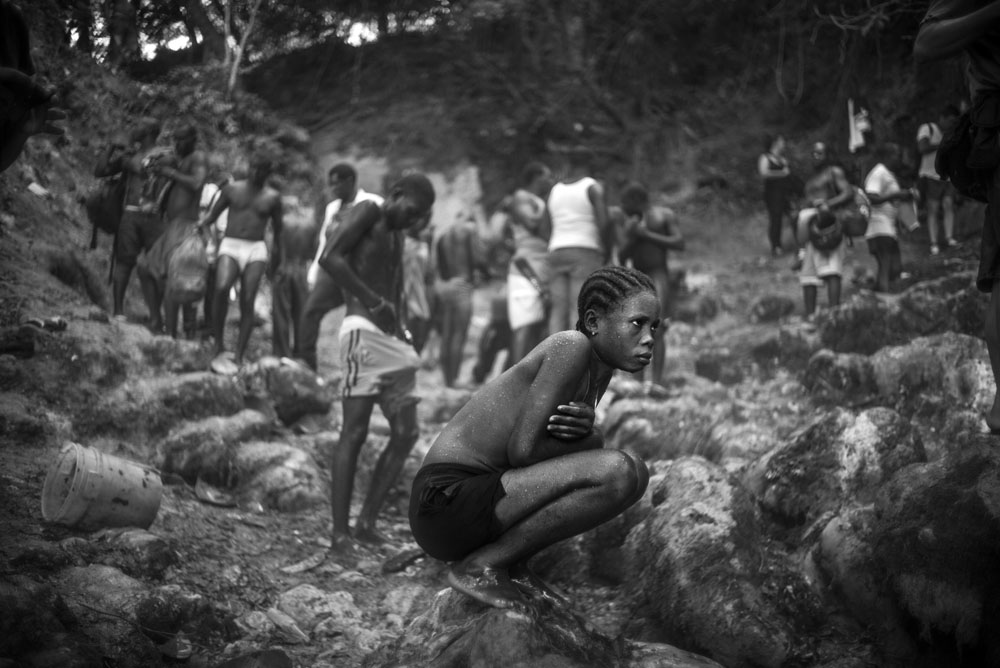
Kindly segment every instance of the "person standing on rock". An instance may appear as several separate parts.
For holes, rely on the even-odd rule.
[[[865,177],[864,188],[871,205],[871,210],[865,238],[870,252],[876,259],[877,265],[875,292],[888,293],[893,282],[901,276],[902,262],[897,230],[897,202],[914,200],[913,191],[901,189],[894,171],[898,164],[900,155],[898,144],[879,142],[873,151],[874,165]]]
[[[321,269],[320,260],[330,239],[350,210],[360,202],[369,201],[381,206],[383,198],[376,194],[367,192],[358,186],[357,172],[351,164],[339,163],[332,166],[328,173],[328,185],[333,199],[326,205],[323,221],[319,231],[318,242],[314,259],[308,271],[307,278],[309,293],[300,320],[301,335],[299,356],[312,370],[318,369],[317,348],[322,320],[326,314],[344,304],[344,297],[340,287],[329,274]]]
[[[445,384],[449,388],[454,387],[459,375],[472,314],[472,300],[475,270],[480,264],[475,251],[476,231],[472,221],[459,221],[444,231],[434,242],[433,262],[435,275],[434,289],[440,337],[440,362]]]
[[[260,152],[250,156],[248,178],[225,185],[207,217],[198,222],[199,227],[212,226],[224,210],[228,210],[226,230],[219,245],[215,282],[213,287],[212,322],[216,358],[213,362],[213,369],[224,374],[235,373],[242,364],[254,324],[254,304],[261,280],[266,271],[273,277],[283,254],[281,243],[283,232],[281,195],[266,183],[272,169],[271,159]],[[241,315],[235,353],[231,362],[225,352],[224,337],[230,290],[238,279],[241,280],[239,295]],[[269,255],[265,236],[269,222],[273,232],[273,247]]]
[[[156,164],[151,168],[152,172],[169,180],[171,184],[167,193],[163,214],[166,221],[166,229],[138,264],[137,271],[151,314],[156,313],[154,321],[158,320],[162,305],[166,333],[176,339],[178,331],[178,313],[180,305],[171,301],[166,291],[168,266],[171,255],[185,237],[196,232],[195,227],[199,219],[201,192],[207,176],[207,162],[203,152],[196,149],[197,131],[193,125],[184,125],[174,135],[176,156],[178,160],[175,166],[162,163]],[[185,335],[190,339],[194,338],[197,327],[196,303],[185,304],[183,310]]]
[[[162,214],[163,198],[170,182],[153,169],[162,162],[170,162],[171,158],[164,148],[156,145],[161,129],[160,121],[148,117],[140,120],[138,127],[131,133],[132,146],[123,151],[113,150],[95,167],[95,176],[102,177],[122,172],[126,179],[124,206],[121,222],[114,240],[112,280],[113,315],[116,320],[125,321],[124,304],[128,283],[142,251],[148,252],[165,230],[166,224]],[[157,302],[147,282],[142,292],[149,309],[149,329],[155,333],[161,333],[163,326],[160,308],[152,308]]]
[[[290,216],[286,214],[283,219],[280,249],[283,254],[279,261],[272,282],[272,352],[277,357],[301,358],[303,313],[309,296],[308,273],[315,254],[317,242],[314,222],[306,216]],[[292,205],[291,209],[296,212],[301,211],[297,205]]]
[[[546,337],[548,324],[548,313],[551,302],[549,287],[548,238],[552,231],[545,200],[552,186],[552,173],[548,167],[538,162],[530,162],[523,170],[521,187],[514,192],[507,207],[509,232],[514,245],[514,253],[508,270],[507,284],[508,321],[511,332],[511,339],[508,365],[517,362]]]
[[[834,224],[835,210],[853,200],[854,192],[842,168],[831,161],[827,147],[823,142],[816,142],[812,149],[813,171],[806,181],[804,188],[805,196],[810,206],[800,210],[797,219],[798,237],[805,241],[800,257],[799,281],[802,286],[806,318],[810,320],[815,313],[819,286],[826,284],[829,307],[840,304],[843,269],[846,252],[846,240],[842,239],[834,248],[820,250],[810,238],[809,225],[815,222],[824,228]]]
[[[603,435],[594,428],[595,409],[617,368],[634,374],[650,363],[660,318],[658,297],[650,277],[632,268],[614,266],[597,269],[583,283],[578,302],[576,330],[553,333],[508,371],[482,387],[448,423],[429,450],[415,478],[410,499],[409,520],[415,540],[431,557],[452,563],[447,579],[453,588],[491,606],[506,608],[525,602],[522,594],[564,600],[528,568],[529,559],[552,544],[584,532],[622,513],[642,497],[650,477],[644,461],[624,451],[606,448]]]
[[[587,175],[588,167],[582,156],[574,156],[569,176],[551,188],[547,203],[552,230],[548,246],[549,253],[550,287],[552,301],[548,329],[549,334],[573,328],[571,318],[582,283],[595,270],[610,261],[613,242],[613,231],[608,219],[604,188],[597,180]]]
[[[991,295],[986,318],[985,337],[997,389],[992,407],[985,420],[992,433],[1000,434],[1000,284],[1000,160],[1000,138],[997,131],[1000,126],[1000,0],[937,0],[932,2],[922,23],[914,44],[914,55],[919,62],[958,55],[963,52],[968,56],[967,79],[972,100],[970,119],[976,138],[976,163],[986,175],[988,205],[982,230],[979,269],[977,280],[978,289]]]
[[[409,341],[400,318],[403,296],[403,263],[404,231],[426,220],[436,199],[433,187],[425,175],[412,172],[395,183],[381,205],[369,200],[357,204],[347,215],[330,239],[319,264],[343,290],[347,308],[339,335],[341,361],[343,365],[342,400],[343,421],[339,442],[333,453],[331,499],[333,522],[332,552],[343,555],[352,549],[354,539],[378,544],[386,539],[376,530],[377,517],[419,434],[416,408],[419,398],[414,395],[420,358]],[[352,535],[349,520],[358,455],[367,438],[371,413],[377,402],[390,425],[390,437],[372,473],[369,489]]]
[[[677,227],[677,217],[673,210],[666,207],[650,206],[648,190],[641,184],[633,183],[626,186],[621,193],[621,207],[625,220],[621,229],[620,258],[623,262],[630,259],[634,267],[649,276],[656,288],[656,293],[660,301],[660,315],[666,320],[671,313],[673,301],[670,289],[668,262],[668,251],[684,251],[685,241]],[[652,364],[652,383],[662,384],[666,353],[666,327],[661,327],[655,340]]]

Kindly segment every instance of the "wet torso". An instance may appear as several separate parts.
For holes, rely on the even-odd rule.
[[[270,187],[264,186],[258,190],[247,181],[239,181],[225,187],[229,202],[227,224],[225,237],[255,241],[264,240],[268,222],[279,202],[280,195]]]

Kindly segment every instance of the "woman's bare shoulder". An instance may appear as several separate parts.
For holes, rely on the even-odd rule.
[[[591,344],[586,335],[576,330],[568,330],[549,335],[533,352],[539,353],[540,361],[551,362],[559,362],[567,364],[577,363],[582,364],[588,362],[591,351]]]

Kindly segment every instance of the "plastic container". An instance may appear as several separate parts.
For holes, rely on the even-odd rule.
[[[48,521],[84,530],[131,526],[147,529],[153,522],[158,512],[162,495],[162,483],[159,472],[154,468],[70,442],[61,449],[58,458],[48,472],[42,489],[42,516]]]

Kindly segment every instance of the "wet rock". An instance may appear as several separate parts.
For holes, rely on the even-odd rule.
[[[624,512],[599,525],[581,536],[581,543],[588,556],[590,576],[616,584],[623,584],[628,577],[624,555],[624,545],[630,531],[649,516],[653,508],[653,489],[657,488],[663,478],[662,474],[656,474],[652,465],[650,482],[643,497]]]
[[[647,460],[670,459],[690,454],[701,455],[716,461],[720,453],[709,437],[714,424],[722,420],[731,407],[731,402],[712,402],[699,395],[690,394],[664,401],[646,398],[622,399],[611,404],[601,425],[603,429],[608,447],[630,450]]]
[[[1000,453],[995,436],[979,435],[938,461],[904,469],[882,488],[875,502],[876,521],[871,541],[875,558],[886,574],[898,604],[918,622],[939,649],[943,647],[960,654],[965,665],[996,665],[1000,657],[1000,614],[995,603],[1000,597],[1000,558],[996,549],[1000,542]]]
[[[742,462],[754,459],[778,446],[780,442],[774,430],[756,420],[744,421],[726,419],[712,426],[709,436],[710,442],[714,444],[712,450],[717,450],[719,454],[718,460],[728,467],[730,464],[737,465]]]
[[[759,358],[767,356],[776,360],[778,364],[792,371],[799,371],[805,368],[811,356],[823,347],[819,333],[800,324],[779,327],[777,332],[760,342],[754,351],[754,355]]]
[[[816,399],[847,407],[857,407],[872,402],[878,394],[878,388],[875,381],[871,358],[857,353],[837,353],[829,349],[824,349],[817,352],[810,358],[803,377],[803,384]]]
[[[699,649],[724,665],[781,666],[790,656],[794,627],[759,585],[761,573],[766,570],[757,511],[752,498],[719,467],[699,457],[687,457],[667,464],[652,493],[653,508],[650,516],[631,531],[625,545],[626,570],[629,574],[629,589],[637,604],[648,607],[664,634],[687,647]],[[773,591],[805,590],[803,581],[770,561],[774,571],[783,573],[770,587]]]
[[[744,377],[744,371],[741,367],[737,357],[732,353],[734,352],[726,347],[702,352],[695,358],[695,372],[699,375],[713,381],[728,385],[738,384]]]
[[[295,364],[287,364],[275,357],[266,357],[247,368],[243,376],[243,382],[249,394],[254,394],[255,388],[263,388],[270,400],[278,417],[285,425],[291,425],[307,414],[327,414],[336,398],[333,386],[326,383],[314,372],[303,365]]]
[[[110,432],[137,437],[164,435],[172,428],[184,421],[196,420],[211,416],[228,416],[245,408],[241,389],[233,379],[208,372],[141,379],[125,383],[99,402],[91,413],[77,416],[76,426],[86,433]]]
[[[905,345],[882,349],[871,358],[873,380],[883,401],[895,407],[904,414],[931,417],[942,416],[957,408],[964,408],[982,412],[988,411],[992,403],[995,386],[985,342],[980,338],[949,332],[940,335],[917,338]]]
[[[212,357],[211,348],[199,342],[177,339],[166,336],[153,336],[147,341],[139,341],[139,348],[151,365],[173,373],[183,373],[203,371],[209,370]]]
[[[153,533],[138,528],[104,530],[94,537],[105,542],[112,549],[104,556],[103,563],[116,567],[131,576],[149,579],[161,579],[168,568],[179,561],[178,554],[167,541]]]
[[[795,312],[798,302],[786,295],[772,295],[760,295],[750,305],[749,314],[751,322],[775,322]]]
[[[210,417],[184,424],[174,429],[156,445],[156,464],[162,471],[178,474],[193,484],[199,477],[211,484],[224,485],[229,483],[233,475],[236,447],[239,443],[264,437],[273,429],[271,419],[258,411],[246,409],[225,417]]]
[[[896,657],[905,663],[905,658],[915,663],[918,650],[915,642],[907,635],[905,618],[886,585],[884,575],[874,557],[872,547],[872,532],[876,520],[874,506],[870,504],[846,508],[830,520],[822,530],[815,551],[817,563],[834,595],[860,624],[871,631],[888,655]]]
[[[720,313],[721,307],[717,298],[711,294],[697,292],[684,296],[675,303],[674,310],[672,317],[678,321],[691,324],[701,325],[711,321]]]
[[[69,668],[97,668],[102,666],[101,655],[85,636],[77,631],[78,621],[58,591],[52,586],[35,582],[23,576],[9,576],[0,579],[0,606],[4,611],[0,618],[0,656],[7,660],[16,661],[13,665],[36,666],[57,666]]]
[[[452,666],[468,666],[472,668],[488,668],[494,666],[529,666],[569,668],[589,668],[593,666],[606,666],[610,668],[708,668],[720,665],[704,657],[668,645],[630,642],[621,638],[613,640],[600,634],[582,617],[567,607],[557,607],[541,603],[529,607],[507,610],[490,608],[448,588],[437,595],[429,609],[411,623],[400,638],[367,656],[362,665],[371,668],[388,665],[416,665],[437,668]]]
[[[351,594],[345,591],[325,591],[309,584],[302,584],[280,595],[276,607],[291,616],[302,630],[315,638],[339,635],[357,636],[363,623],[361,610],[357,607]]]
[[[925,455],[920,437],[910,422],[891,409],[880,407],[864,411],[856,416],[844,409],[836,409],[817,419],[797,434],[787,444],[767,453],[751,464],[742,477],[744,485],[771,515],[786,525],[799,525],[812,521],[826,511],[835,511],[847,500],[856,503],[871,503],[878,488],[897,471],[911,463],[925,461]]]
[[[266,507],[285,512],[292,512],[316,507],[325,504],[329,494],[314,460],[307,452],[292,445],[273,442],[252,441],[238,446],[234,463],[239,476],[240,497],[258,502]]]
[[[161,655],[152,642],[138,630],[134,622],[136,607],[147,592],[147,586],[113,567],[101,565],[91,565],[84,567],[72,567],[62,572],[57,581],[57,585],[69,608],[86,632],[90,640],[107,660],[114,661],[116,665],[134,667],[159,665]]]

